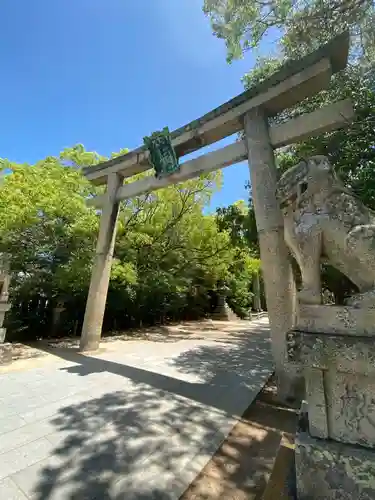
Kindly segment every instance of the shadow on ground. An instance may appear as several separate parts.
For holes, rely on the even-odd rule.
[[[37,484],[33,491],[35,500],[51,500],[58,497],[68,500],[103,499],[121,500],[142,499],[177,499],[204,466],[233,426],[233,416],[240,416],[263,386],[272,369],[268,328],[259,324],[256,333],[229,333],[227,338],[191,349],[170,360],[168,366],[177,368],[180,373],[198,375],[200,382],[190,382],[152,371],[147,367],[131,366],[105,358],[83,355],[68,349],[53,349],[53,354],[75,364],[60,369],[84,377],[96,373],[103,373],[102,385],[93,391],[94,398],[87,397],[82,401],[61,408],[51,420],[56,432],[47,438],[57,445],[43,468],[39,468]],[[263,431],[253,436],[254,443],[269,439],[268,431]],[[108,377],[118,376],[116,390],[105,387]]]
[[[162,325],[144,328],[139,328],[129,329],[124,332],[109,331],[103,334],[101,340],[102,345],[110,344],[117,341],[124,341],[143,340],[155,342],[177,342],[180,340],[188,339],[194,336],[194,338],[204,339],[204,336],[196,336],[197,323],[198,323],[200,332],[211,331],[215,329],[212,325],[210,321],[190,324]],[[65,348],[78,348],[80,343],[80,336],[73,337],[51,338],[47,338],[24,344],[36,349]]]
[[[297,414],[285,408],[278,408],[261,402],[262,394],[247,410],[241,419],[232,430],[229,436],[180,499],[183,500],[261,500],[273,469],[274,463],[282,438],[292,443],[295,431]]]

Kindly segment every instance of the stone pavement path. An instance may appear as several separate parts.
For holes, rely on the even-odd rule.
[[[208,461],[264,384],[273,370],[267,320],[231,323],[224,331],[203,332],[172,342],[162,342],[139,340],[107,344],[102,352],[94,355],[81,355],[71,349],[56,349],[54,360],[28,369],[26,365],[20,370],[0,374],[0,500],[87,500],[178,499]]]

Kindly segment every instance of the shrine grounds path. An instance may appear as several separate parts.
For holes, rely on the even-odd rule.
[[[207,463],[269,378],[273,370],[268,324],[266,319],[254,321],[192,323],[164,329],[146,338],[126,341],[121,338],[104,341],[100,352],[89,355],[79,355],[74,343],[53,345],[42,343],[33,349],[34,359],[21,359],[0,370],[0,500],[89,500],[178,499]]]

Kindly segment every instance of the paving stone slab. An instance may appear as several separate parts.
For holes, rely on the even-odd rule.
[[[2,433],[3,434],[10,432],[25,425],[26,423],[22,418],[16,415],[11,418],[6,417],[0,418],[0,437]],[[0,442],[1,444],[1,436],[0,438]],[[1,449],[1,445],[0,444],[0,449]]]
[[[53,446],[47,439],[42,438],[5,453],[0,453],[0,479],[7,477],[38,462],[53,453]]]
[[[58,361],[37,369],[0,375],[0,411],[7,408],[7,398],[11,411],[16,412],[15,423],[0,435],[0,479],[9,478],[4,487],[11,485],[28,498],[35,500],[89,500],[177,499],[208,461],[262,387],[273,370],[269,333],[266,319],[246,324],[240,333],[235,330],[219,338],[191,339],[165,343],[141,340],[122,343],[94,355],[84,356],[68,350],[59,353]],[[9,413],[3,415],[6,429]]]
[[[9,477],[0,481],[0,498],[3,500],[27,500],[27,498],[11,479]]]

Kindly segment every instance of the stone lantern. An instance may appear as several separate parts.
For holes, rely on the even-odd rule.
[[[11,344],[4,343],[6,332],[6,330],[3,326],[5,315],[11,307],[11,304],[8,302],[9,296],[10,269],[9,260],[4,254],[0,254],[0,364],[5,364],[11,362],[12,357],[11,348]]]

